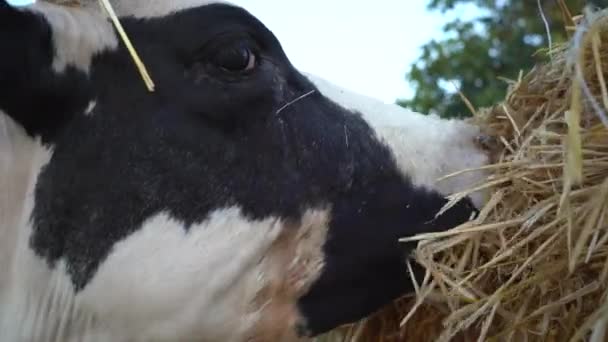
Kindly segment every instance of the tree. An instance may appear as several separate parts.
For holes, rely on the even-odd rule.
[[[544,22],[539,12],[537,0],[431,0],[428,6],[429,10],[447,12],[464,3],[474,4],[480,8],[482,15],[471,21],[455,20],[445,25],[443,30],[449,37],[440,41],[434,40],[423,46],[420,58],[411,68],[406,77],[416,90],[415,95],[410,99],[399,100],[398,104],[422,113],[436,113],[444,117],[456,117],[469,116],[470,112],[456,91],[455,85],[476,107],[491,106],[504,98],[507,86],[503,78],[516,79],[520,71],[528,70],[547,56],[539,51],[548,47],[548,39]],[[556,0],[542,0],[543,13],[550,27],[552,43],[561,42],[568,38],[565,29],[565,19]],[[580,13],[585,5],[591,5],[597,7],[608,7],[608,0],[563,0],[573,14]]]

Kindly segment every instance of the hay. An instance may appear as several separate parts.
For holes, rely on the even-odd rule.
[[[536,67],[510,84],[508,94],[503,102],[477,113],[473,120],[488,134],[497,138],[501,145],[494,154],[491,176],[477,187],[490,190],[492,197],[476,219],[448,232],[420,235],[408,240],[420,241],[414,258],[427,269],[427,279],[420,286],[414,299],[402,299],[384,311],[355,326],[347,327],[343,332],[359,331],[359,336],[342,340],[363,341],[605,341],[608,321],[608,120],[608,89],[605,80],[608,69],[608,10],[597,12],[587,11],[584,16],[573,18],[570,41],[549,50],[550,62]],[[470,191],[450,196],[454,201],[466,196]]]

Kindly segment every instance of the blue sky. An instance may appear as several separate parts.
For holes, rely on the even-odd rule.
[[[231,2],[244,7],[261,20],[272,30],[279,39],[294,65],[304,71],[314,73],[352,90],[381,99],[386,102],[393,102],[398,98],[411,96],[413,91],[404,78],[406,72],[419,55],[421,46],[432,39],[440,39],[445,35],[441,30],[443,24],[455,17],[471,17],[478,13],[473,6],[462,6],[448,15],[437,12],[426,11],[427,0],[309,0],[305,1],[285,0],[232,0]],[[8,0],[13,3],[28,3],[33,0]]]

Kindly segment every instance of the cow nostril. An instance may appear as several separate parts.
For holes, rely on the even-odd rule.
[[[475,143],[481,148],[487,151],[492,151],[496,150],[499,146],[499,141],[497,137],[486,134],[481,134],[475,137]]]
[[[310,331],[309,330],[304,322],[299,322],[295,324],[294,328],[297,336],[302,338],[303,337],[310,337],[311,335]]]

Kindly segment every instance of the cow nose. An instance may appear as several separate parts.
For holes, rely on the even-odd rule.
[[[488,134],[480,134],[475,137],[475,143],[482,149],[486,151],[494,151],[498,149],[499,147],[499,139],[495,136]]]

